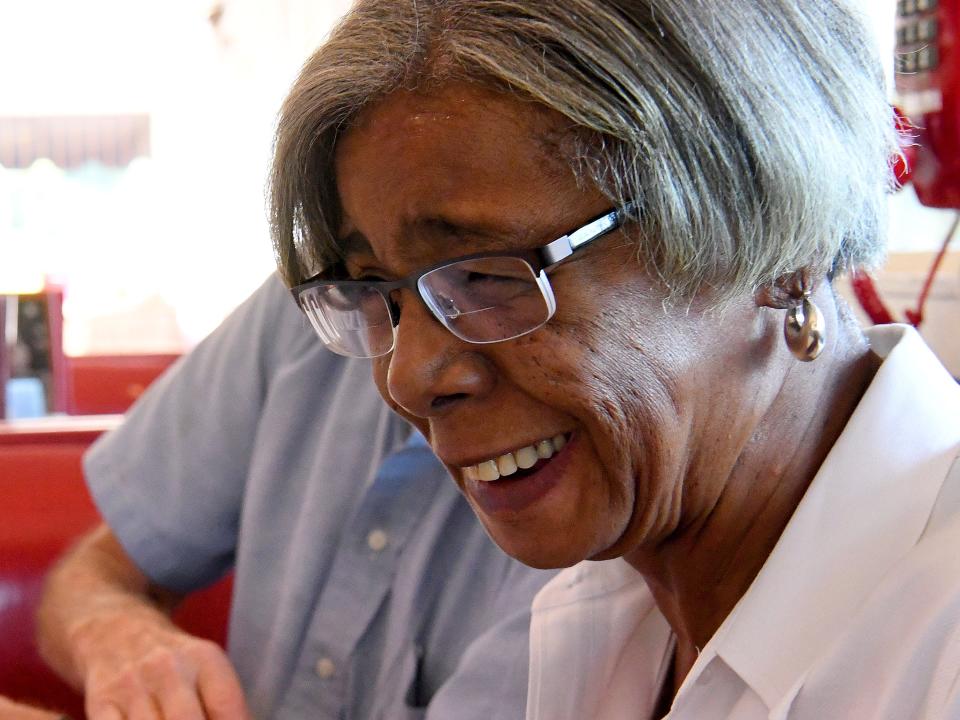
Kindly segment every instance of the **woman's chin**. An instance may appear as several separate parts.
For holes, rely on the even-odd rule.
[[[575,433],[565,447],[544,464],[539,463],[529,470],[486,482],[475,478],[461,478],[461,489],[492,539],[507,554],[528,566],[543,569],[568,567],[610,551],[612,546],[619,543],[627,520],[621,510],[629,507],[628,503],[611,501],[610,497],[619,498],[619,493],[607,489],[609,481],[600,471],[588,444],[582,441],[582,436]]]
[[[554,569],[572,566],[586,559],[592,559],[609,548],[609,544],[587,528],[579,527],[573,522],[550,521],[543,518],[528,518],[524,521],[509,522],[477,512],[478,516],[492,540],[507,554],[526,565],[540,569]]]
[[[539,569],[555,569],[569,567],[578,563],[589,556],[589,551],[578,548],[566,539],[560,546],[553,537],[549,541],[495,528],[485,524],[489,535],[504,552],[525,565]]]

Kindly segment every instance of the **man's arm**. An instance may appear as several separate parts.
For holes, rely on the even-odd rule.
[[[82,539],[50,574],[38,613],[38,639],[43,657],[62,677],[86,694],[86,709],[90,720],[110,720],[124,717],[175,718],[182,720],[235,720],[249,717],[239,680],[224,652],[214,643],[187,634],[173,624],[169,616],[179,597],[152,584],[129,557],[108,527],[104,524]]]

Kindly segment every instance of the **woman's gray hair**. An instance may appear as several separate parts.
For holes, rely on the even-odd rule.
[[[339,207],[333,164],[335,144],[363,110],[397,89],[428,89],[448,81],[473,81],[543,105],[570,119],[571,133],[560,146],[576,176],[597,186],[615,204],[636,202],[639,258],[679,297],[709,286],[726,299],[803,267],[822,275],[875,264],[884,255],[886,194],[891,186],[890,160],[898,148],[873,42],[862,18],[842,0],[359,0],[303,69],[280,112],[270,189],[272,231],[278,263],[287,282],[294,285],[335,260]]]

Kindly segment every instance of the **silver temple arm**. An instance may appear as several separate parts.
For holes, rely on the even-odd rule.
[[[632,206],[632,202],[622,210],[614,210],[600,217],[575,231],[569,235],[565,235],[544,246],[541,250],[545,266],[549,267],[563,260],[579,248],[615,229],[621,224],[624,215]]]

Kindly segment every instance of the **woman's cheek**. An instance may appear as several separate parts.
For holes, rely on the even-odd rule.
[[[384,357],[380,357],[372,359],[371,364],[372,376],[375,384],[381,396],[388,405],[395,410],[397,410],[396,404],[393,400],[389,393],[387,382],[389,367],[389,360]]]

